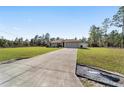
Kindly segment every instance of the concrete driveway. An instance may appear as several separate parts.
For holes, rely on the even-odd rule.
[[[68,49],[64,48],[66,49],[61,49],[56,51],[41,55],[32,58],[20,60],[12,63],[5,64],[1,64],[0,67],[0,86],[2,87],[6,86],[10,87],[14,86],[15,87],[40,87],[44,86],[51,87],[80,87],[82,86],[81,83],[75,74],[76,60],[77,50],[75,49]]]

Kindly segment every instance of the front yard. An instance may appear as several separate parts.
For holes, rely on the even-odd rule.
[[[110,48],[91,48],[87,49],[78,49],[78,56],[77,63],[82,64],[88,65],[90,66],[99,67],[103,69],[105,69],[111,71],[117,72],[123,74],[124,74],[124,49]]]
[[[22,47],[18,48],[0,48],[0,61],[8,60],[12,59],[23,58],[27,58],[39,55],[49,52],[59,49],[57,48],[53,48],[39,47],[25,47],[21,48]]]

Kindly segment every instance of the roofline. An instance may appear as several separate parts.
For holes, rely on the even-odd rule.
[[[54,41],[49,42],[51,43],[64,43],[62,42],[67,43],[74,43],[72,42],[78,43],[82,43],[81,40],[72,40],[66,39],[68,40],[62,40],[58,41],[60,40],[56,41],[58,40]]]

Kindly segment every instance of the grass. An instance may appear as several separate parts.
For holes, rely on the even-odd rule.
[[[27,58],[39,55],[49,52],[59,49],[57,48],[52,48],[38,47],[25,47],[21,48],[0,48],[0,61],[3,61],[12,59],[23,58]]]
[[[101,67],[99,68],[105,69],[111,71],[117,72],[123,74],[124,74],[124,49],[110,48],[91,48],[87,49],[78,49],[78,57],[77,61],[79,64],[83,64],[96,67]]]
[[[91,81],[84,79],[86,80],[81,80],[81,84],[82,83],[84,87],[94,87],[94,86]]]

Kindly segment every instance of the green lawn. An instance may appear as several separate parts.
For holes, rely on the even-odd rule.
[[[124,74],[124,49],[120,49],[108,48],[90,48],[88,49],[78,49],[78,57],[77,62],[80,64],[90,65],[91,66],[98,67],[108,70]]]
[[[59,49],[57,48],[52,48],[38,47],[24,47],[22,48],[0,48],[0,61],[8,60],[12,59],[23,58],[27,58],[42,54],[53,51]]]

